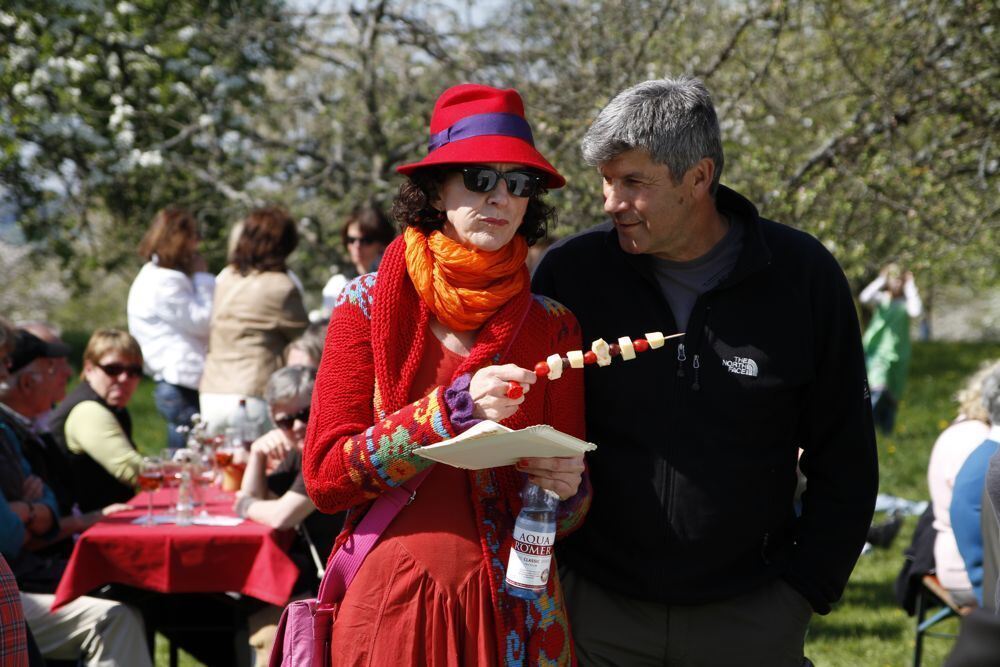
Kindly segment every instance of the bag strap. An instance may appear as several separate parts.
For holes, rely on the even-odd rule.
[[[317,576],[320,580],[325,576],[325,567],[320,557],[317,549],[306,526],[304,521],[298,525],[298,531],[307,543],[313,562],[316,568]]]
[[[417,488],[430,472],[431,466],[410,479],[409,483],[388,489],[379,496],[343,546],[333,556],[329,562],[319,588],[317,599],[318,605],[329,605],[340,601],[363,563],[367,555],[375,545],[378,539],[398,513],[415,498]]]

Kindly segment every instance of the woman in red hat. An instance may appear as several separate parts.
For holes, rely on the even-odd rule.
[[[514,520],[521,506],[519,494],[526,478],[560,496],[557,539],[579,526],[591,502],[583,457],[523,459],[517,466],[471,472],[429,462],[412,450],[455,436],[484,418],[518,429],[544,422],[579,438],[584,436],[582,373],[570,373],[552,382],[528,369],[551,354],[581,347],[578,321],[559,303],[530,293],[525,259],[529,245],[543,236],[554,211],[541,198],[548,188],[562,187],[566,180],[536,151],[518,92],[467,84],[447,89],[438,100],[431,120],[429,154],[421,161],[398,168],[406,177],[392,210],[405,232],[386,249],[378,272],[355,279],[342,292],[335,307],[317,380],[304,456],[304,477],[311,497],[323,512],[351,511],[333,552],[353,550],[362,519],[381,495],[423,474],[416,494],[381,533],[340,603],[332,639],[333,665],[444,665],[573,664],[570,633],[555,565],[540,600],[526,601],[506,593],[503,584]]]

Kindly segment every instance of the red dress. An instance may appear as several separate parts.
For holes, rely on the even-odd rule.
[[[466,665],[485,666],[498,664],[489,569],[483,554],[474,510],[471,503],[468,475],[464,470],[436,464],[419,488],[415,500],[395,518],[366,559],[347,592],[339,610],[333,633],[333,663],[336,667],[403,664],[433,667]],[[436,386],[447,385],[465,358],[446,349],[431,333],[426,336],[423,356],[410,390],[409,400],[418,400]]]

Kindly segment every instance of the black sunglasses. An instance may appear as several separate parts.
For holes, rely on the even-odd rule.
[[[542,186],[543,180],[539,174],[530,171],[516,170],[502,172],[486,167],[474,166],[462,168],[461,171],[465,187],[472,192],[483,193],[492,192],[498,185],[501,178],[506,182],[508,192],[512,195],[518,197],[530,197],[538,193]]]
[[[370,245],[376,242],[375,238],[364,236],[359,237],[348,235],[346,237],[346,245],[350,246],[355,243],[359,243],[364,246]]]
[[[275,424],[280,428],[284,430],[291,430],[294,426],[296,420],[298,420],[305,424],[307,423],[310,415],[310,408],[305,408],[296,414],[274,419]]]
[[[141,365],[130,365],[115,363],[97,366],[110,377],[117,378],[123,373],[127,373],[130,378],[142,377],[143,369]]]

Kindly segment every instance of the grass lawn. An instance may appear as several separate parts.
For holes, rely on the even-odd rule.
[[[891,587],[902,563],[902,552],[909,543],[916,520],[910,517],[891,549],[872,552],[861,559],[851,578],[843,599],[829,616],[813,618],[805,651],[818,667],[884,667],[906,665],[912,660],[914,623],[895,603]],[[915,343],[909,386],[901,406],[895,435],[879,441],[882,492],[917,500],[928,499],[926,468],[932,446],[938,434],[956,414],[952,397],[964,378],[985,359],[1000,358],[1000,343],[981,344]],[[134,424],[136,441],[143,452],[154,452],[164,448],[166,441],[165,427],[152,402],[152,382],[144,380],[130,406]],[[933,667],[942,663],[953,644],[950,640],[930,638],[925,641],[924,666]],[[167,665],[167,646],[160,636],[157,643],[156,664]],[[182,653],[180,664],[190,666],[201,664]],[[939,628],[958,627],[952,619]]]

